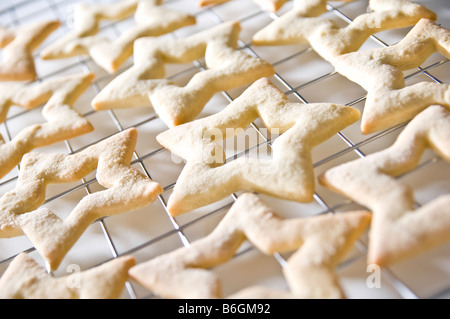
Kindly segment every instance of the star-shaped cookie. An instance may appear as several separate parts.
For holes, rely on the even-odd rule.
[[[196,20],[192,15],[164,7],[163,0],[121,0],[113,3],[101,4],[92,4],[82,3],[76,5],[74,20],[75,26],[74,30],[68,33],[44,49],[41,53],[42,59],[58,59],[81,55],[90,55],[95,63],[110,73],[116,72],[120,67],[133,53],[133,44],[136,39],[143,37],[158,36],[168,33],[185,26],[195,24]],[[134,14],[135,25],[129,28],[116,39],[112,40],[99,34],[101,20],[122,20]]]
[[[24,252],[15,257],[3,275],[0,279],[0,298],[5,299],[115,299],[119,298],[123,290],[125,283],[128,279],[128,270],[136,264],[135,259],[130,256],[119,257],[94,268],[67,276],[63,277],[55,277],[50,274],[33,259]]]
[[[177,181],[168,202],[168,211],[174,216],[187,212],[214,202],[240,190],[255,191],[290,200],[308,202],[313,200],[315,179],[311,154],[313,148],[359,119],[360,114],[358,110],[347,106],[325,103],[304,104],[292,102],[265,77],[257,81],[240,96],[219,113],[172,128],[159,134],[156,139],[161,145],[187,162]],[[220,143],[225,139],[241,133],[257,118],[261,118],[268,129],[282,133],[272,144],[273,158],[260,158],[242,157],[224,164],[224,153]]]
[[[272,298],[341,298],[346,297],[333,270],[343,259],[369,224],[371,216],[368,212],[361,211],[313,216],[305,218],[282,219],[255,194],[243,193],[236,201],[215,229],[209,235],[194,242],[188,247],[183,247],[138,264],[129,270],[130,277],[163,298],[223,298],[220,280],[212,268],[231,259],[244,241],[248,240],[258,249],[267,255],[294,251],[283,268],[283,272],[289,285],[290,291],[275,291],[268,288],[253,287],[237,293],[229,298],[264,298],[268,296]]]
[[[46,153],[31,152],[26,154],[23,158],[16,187],[0,198],[0,237],[11,237],[25,234],[45,259],[51,271],[56,269],[67,252],[92,222],[103,217],[122,213],[145,206],[153,202],[162,191],[160,185],[151,180],[139,171],[129,166],[137,139],[137,132],[135,128],[130,128],[86,148],[79,152],[72,154]],[[97,182],[107,189],[84,196],[66,219],[62,220],[45,207],[39,207],[45,200],[46,188],[48,184],[68,183],[78,181],[96,169]]]
[[[41,113],[47,122],[30,126],[23,129],[10,141],[6,143],[0,134],[0,179],[17,165],[25,154],[36,148],[48,145],[84,134],[94,129],[87,119],[80,115],[72,106],[80,95],[87,89],[92,82],[94,75],[89,73],[64,76],[46,80],[41,82],[26,83],[0,83],[0,123],[6,119],[8,111],[12,105],[18,106],[27,109],[32,109],[46,102]]]
[[[416,208],[412,189],[394,177],[414,169],[418,164],[421,156],[427,148],[431,148],[447,161],[450,162],[450,112],[441,106],[433,105],[424,110],[408,124],[391,147],[357,160],[332,168],[321,175],[319,179],[321,184],[341,194],[370,209],[373,213],[372,223],[369,236],[368,263],[386,266],[418,254],[450,240],[450,194],[440,196],[420,207]]]
[[[142,38],[135,41],[134,58],[134,65],[111,81],[92,101],[92,105],[95,110],[101,110],[115,108],[124,108],[148,106],[152,106],[160,118],[170,127],[182,124],[191,121],[196,118],[213,95],[219,92],[250,84],[261,77],[269,77],[275,73],[272,65],[237,48],[238,40],[241,28],[238,22],[230,21],[187,37],[174,39],[150,38]],[[186,63],[191,62],[204,56],[207,69],[196,73],[184,87],[179,86],[171,81],[163,78],[165,74],[164,65],[168,63]]]
[[[34,81],[37,77],[37,73],[33,53],[48,37],[53,32],[61,25],[59,21],[40,21],[21,26],[15,29],[4,27],[0,27],[0,47],[3,48],[2,53],[2,60],[0,63],[0,81]]]
[[[307,43],[324,59],[332,63],[335,57],[347,53],[357,51],[371,35],[389,29],[400,28],[413,25],[423,18],[436,19],[436,14],[425,7],[407,0],[394,0],[390,1],[380,0],[371,0],[369,4],[372,11],[358,16],[350,23],[344,27],[339,26],[333,19],[319,16],[327,11],[326,5],[328,1],[324,0],[315,1],[297,1],[292,9],[256,33],[252,38],[252,44],[257,45],[281,45]]]
[[[404,71],[410,70],[419,67],[430,55],[437,52],[450,59],[450,31],[428,19],[421,19],[401,41],[392,46],[355,52],[336,57],[333,61],[336,71],[363,87],[367,92],[361,123],[361,132],[367,134],[382,130],[408,121],[427,107],[434,104],[439,104],[450,108],[450,85],[428,81],[420,82],[406,87]]]

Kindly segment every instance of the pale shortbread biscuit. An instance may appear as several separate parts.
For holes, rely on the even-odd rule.
[[[3,48],[2,53],[2,60],[0,63],[0,81],[34,81],[37,77],[37,73],[33,53],[48,37],[53,32],[60,26],[60,21],[45,21],[43,22],[35,22],[13,29],[1,26],[0,29],[0,47]]]
[[[274,12],[279,10],[288,0],[252,0],[257,4],[262,8],[273,12]],[[211,5],[215,5],[227,2],[230,0],[199,0],[197,4],[201,7],[203,7]]]
[[[42,59],[58,59],[82,55],[90,55],[95,63],[110,73],[115,73],[133,53],[133,44],[135,40],[142,37],[159,36],[189,25],[196,24],[196,19],[192,15],[164,7],[163,0],[123,0],[112,3],[102,4],[90,4],[84,3],[76,5],[74,21],[75,25],[74,30],[64,35],[59,39],[44,49],[41,53]],[[100,21],[105,20],[120,21],[134,14],[135,25],[127,29],[117,38],[113,40],[98,34],[100,30]]]
[[[212,268],[230,260],[244,241],[248,240],[264,254],[285,253],[295,251],[282,269],[291,291],[278,291],[267,288],[249,288],[228,297],[235,298],[345,298],[334,269],[343,259],[370,223],[371,214],[364,211],[330,214],[299,218],[284,219],[278,215],[255,194],[245,193],[240,196],[214,230],[209,235],[192,243],[187,247],[183,247],[138,264],[129,270],[130,278],[162,297],[167,298],[223,298],[220,278],[214,273]]]
[[[254,34],[252,41],[254,45],[281,45],[307,43],[324,59],[332,63],[335,57],[347,53],[357,51],[371,35],[385,30],[410,26],[415,24],[422,18],[436,19],[436,14],[425,7],[407,0],[371,0],[369,4],[372,12],[359,15],[350,23],[344,27],[339,26],[333,19],[319,16],[327,11],[326,6],[327,0],[316,1],[303,1],[278,19]]]
[[[421,156],[427,148],[431,148],[450,163],[450,112],[441,106],[433,105],[424,110],[411,121],[401,133],[396,141],[391,147],[360,159],[337,166],[328,170],[319,177],[320,183],[366,207],[372,211],[373,215],[369,238],[368,263],[383,266],[390,265],[418,254],[450,240],[450,194],[442,195],[418,208],[415,207],[413,192],[411,188],[395,178],[415,168],[418,164]]]
[[[101,141],[73,154],[43,153],[34,152],[28,153],[23,157],[16,186],[0,198],[0,237],[11,237],[25,234],[45,259],[51,271],[56,269],[67,252],[83,233],[90,224],[102,217],[119,214],[146,206],[153,202],[162,191],[161,186],[139,171],[129,166],[133,155],[137,137],[137,129],[131,128]],[[80,200],[68,217],[62,220],[45,207],[39,207],[45,201],[47,185],[79,181],[94,170],[99,184],[107,189],[92,193]]]
[[[90,132],[93,128],[89,121],[76,111],[73,106],[78,97],[91,85],[94,75],[89,73],[64,76],[50,79],[40,82],[35,82],[28,84],[20,83],[0,83],[0,123],[4,121],[11,106],[17,106],[27,109],[32,109],[45,103],[42,114],[46,122],[29,126],[23,129],[6,144],[0,134],[0,178],[9,172],[20,163],[23,155],[38,147],[45,146]]]
[[[55,277],[50,274],[33,259],[25,253],[20,253],[10,264],[0,280],[0,299],[115,299],[120,298],[126,282],[129,278],[128,274],[128,270],[136,264],[135,258],[128,256],[119,257],[94,268],[63,277]]]
[[[311,152],[314,147],[328,139],[338,132],[359,119],[360,115],[358,110],[348,106],[325,103],[314,103],[310,104],[294,103],[265,77],[257,81],[223,110],[216,114],[175,127],[159,134],[156,139],[161,145],[186,161],[185,165],[168,200],[168,211],[175,216],[212,203],[240,190],[255,191],[286,199],[302,202],[312,202],[315,189],[315,180]],[[225,155],[221,145],[222,140],[241,134],[256,118],[261,118],[267,128],[282,133],[272,144],[273,154],[272,158],[259,158],[241,157],[224,164]]]
[[[434,104],[439,104],[450,108],[450,85],[429,81],[425,81],[406,86],[404,71],[419,67],[430,55],[437,52],[450,59],[450,31],[428,19],[421,19],[401,41],[392,46],[355,52],[336,57],[333,61],[336,71],[363,87],[367,92],[361,123],[361,131],[365,134],[376,132],[399,124],[408,121],[427,107]]]
[[[112,80],[92,101],[92,105],[95,110],[101,110],[115,108],[124,108],[148,106],[152,106],[161,119],[170,127],[182,124],[195,119],[202,110],[207,102],[218,92],[248,85],[262,77],[268,77],[274,75],[274,69],[272,65],[244,51],[237,48],[241,27],[239,23],[231,21],[184,38],[171,39],[153,38],[142,38],[135,41],[134,60],[134,66]],[[169,80],[163,78],[165,74],[164,64],[169,63],[186,63],[191,62],[204,56],[207,69],[196,73],[185,86],[181,87]]]

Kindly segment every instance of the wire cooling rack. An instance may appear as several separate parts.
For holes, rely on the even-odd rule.
[[[119,109],[104,111],[94,111],[89,104],[95,95],[118,74],[130,67],[133,63],[131,57],[115,75],[107,74],[87,56],[45,61],[39,59],[39,50],[35,55],[39,80],[81,72],[93,72],[97,76],[95,80],[73,106],[95,126],[93,132],[37,150],[41,152],[72,153],[130,127],[136,127],[139,135],[134,158],[132,164],[164,187],[164,191],[154,203],[142,209],[116,216],[104,218],[92,224],[69,252],[54,275],[66,276],[73,265],[85,270],[121,255],[131,254],[140,262],[185,245],[208,234],[218,223],[239,195],[234,194],[228,198],[189,213],[173,218],[167,213],[166,204],[183,165],[157,143],[155,136],[168,128],[150,108]],[[213,7],[199,8],[196,0],[167,0],[164,5],[196,15],[197,23],[163,36],[182,37],[201,31],[225,21],[233,20],[241,22],[240,48],[273,64],[277,73],[270,79],[294,102],[328,102],[345,104],[363,110],[365,94],[363,89],[335,72],[332,66],[317,55],[308,45],[264,46],[252,46],[251,36],[290,9],[293,3],[289,1],[276,13],[264,11],[251,0],[233,0]],[[367,240],[364,236],[336,270],[343,288],[348,298],[450,298],[450,243],[381,271],[379,285],[370,285],[368,279],[372,273],[365,263]],[[281,255],[266,256],[246,242],[232,260],[213,269],[222,279],[224,297],[248,286],[259,285],[280,288],[288,288],[281,272],[285,258]],[[372,135],[361,135],[358,122],[312,150],[316,176],[329,168],[388,147],[403,129],[404,124]],[[109,1],[53,0],[15,0],[0,2],[0,20],[4,26],[15,27],[37,20],[58,19],[63,23],[40,47],[43,48],[73,27],[73,6],[79,2],[101,3]],[[400,178],[413,187],[418,206],[450,191],[450,165],[431,152],[426,152],[417,168]],[[358,205],[317,185],[314,201],[305,205],[261,195],[282,217],[307,216],[352,209]],[[64,218],[83,196],[101,189],[93,173],[77,183],[49,186],[45,205]],[[408,83],[424,80],[450,83],[450,63],[438,54],[434,54],[418,69],[405,75]],[[23,128],[42,119],[40,107],[28,112],[13,106],[6,121],[0,125],[0,132],[8,142]],[[0,275],[11,261],[19,252],[26,251],[38,262],[44,263],[26,236],[0,240]],[[359,0],[349,3],[329,1],[327,15],[343,25],[352,21],[357,15],[367,12],[368,1]],[[245,154],[251,149],[267,147],[267,137],[262,134],[263,125],[257,121],[248,128],[246,136],[254,137],[251,144],[240,141],[227,151],[228,161]],[[167,78],[184,85],[195,73],[204,69],[204,61],[198,60],[193,63],[167,66]],[[198,117],[203,117],[220,111],[243,92],[245,87],[215,94]],[[369,39],[361,49],[390,45],[399,41],[411,28],[403,28],[379,33]],[[436,12],[438,16],[437,22],[445,27],[450,28],[450,9],[446,0],[422,0],[417,2]],[[116,37],[134,23],[131,17],[119,22],[103,22],[100,33],[111,38]],[[122,298],[140,299],[158,297],[132,281],[128,281]],[[0,196],[14,188],[18,172],[17,168],[0,180]]]

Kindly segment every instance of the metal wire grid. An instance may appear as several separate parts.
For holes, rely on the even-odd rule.
[[[162,185],[164,189],[157,202],[143,212],[148,220],[154,218],[151,211],[157,206],[171,226],[150,235],[147,240],[120,247],[115,223],[109,223],[113,216],[97,221],[109,252],[96,256],[84,256],[90,261],[83,267],[89,267],[124,254],[142,255],[144,260],[151,256],[171,249],[166,247],[153,249],[168,238],[176,237],[178,244],[185,246],[216,225],[219,217],[227,211],[239,194],[234,194],[229,198],[196,214],[174,218],[167,212],[166,201],[176,181],[176,174],[183,164],[174,167],[172,181]],[[68,140],[63,143],[66,153],[74,153],[130,126],[138,128],[156,127],[157,132],[165,129],[156,115],[147,110],[128,111],[114,110],[96,112],[80,104],[89,102],[89,98],[98,93],[115,75],[109,75],[97,68],[89,57],[79,57],[62,63],[53,61],[51,71],[41,76],[39,80],[69,72],[74,68],[96,73],[97,77],[85,99],[75,105],[84,110],[83,115],[89,119],[101,112],[112,123],[112,127],[95,126],[96,135]],[[358,136],[355,141],[353,132],[344,130],[322,148],[314,164],[316,171],[324,170],[329,165],[333,166],[338,161],[347,161],[349,156],[364,157],[366,153],[388,145],[403,128],[405,124],[368,136]],[[254,24],[259,18],[266,24],[289,10],[292,4],[288,2],[278,13],[269,13],[258,8],[251,1],[233,0],[222,5],[201,9],[196,7],[196,1],[170,0],[165,3],[169,6],[191,7],[199,22],[208,19],[214,24],[219,24],[227,20],[230,13],[239,12],[239,20],[244,27]],[[310,47],[298,45],[287,50],[284,57],[271,61],[277,71],[272,80],[294,101],[304,103],[313,102],[306,97],[313,87],[319,85],[322,89],[330,89],[327,80],[340,76],[332,70],[313,76],[301,83],[295,83],[283,71],[282,65],[314,53]],[[77,0],[34,0],[30,1],[15,1],[14,5],[0,7],[0,16],[10,20],[9,26],[18,26],[31,19],[39,18],[49,14],[63,23],[61,31],[66,33],[72,25],[67,10]],[[450,284],[427,295],[420,289],[410,287],[409,282],[387,267],[382,273],[383,279],[394,291],[391,296],[402,298],[442,298],[450,291]],[[160,176],[167,172],[155,165],[156,157],[162,155],[167,157],[169,152],[151,141],[146,140],[151,146],[136,148],[132,165],[142,170],[148,177],[160,182],[154,175]],[[46,205],[57,202],[66,197],[76,193],[75,198],[91,193],[98,187],[95,176],[88,176],[79,183],[63,190],[57,189],[46,201]],[[407,80],[425,76],[438,83],[449,82],[440,69],[448,65],[447,60],[441,58],[406,75]],[[341,198],[337,201],[330,200],[327,194],[325,199],[319,187],[314,197],[314,214],[332,213],[340,209],[352,207],[353,203]],[[367,1],[358,1],[349,4],[333,3],[328,6],[329,14],[346,24],[353,20],[346,10],[367,8]],[[250,128],[258,137],[258,142],[230,155],[227,162],[257,149],[271,146],[271,139],[263,133],[261,123],[255,121]],[[353,270],[352,265],[365,260],[366,243],[363,238],[356,246],[356,252],[340,265],[339,272]],[[168,78],[175,80],[205,69],[202,60],[177,68]],[[422,179],[421,172],[440,163],[448,172],[448,165],[433,153],[424,159],[418,167],[407,175],[418,174]],[[12,123],[31,112],[21,110],[9,116],[1,126],[1,132],[8,141],[12,138]],[[145,298],[154,297],[149,292],[129,281],[123,298]],[[5,268],[10,260],[21,251],[34,252],[34,248],[25,239],[25,244],[19,244],[15,251],[1,257],[1,266]],[[251,42],[241,39],[239,44],[241,49],[263,58],[264,48],[253,47]],[[231,102],[242,90],[221,93],[222,101],[212,101],[208,105],[218,104],[220,108]],[[0,191],[13,188],[17,175],[17,170],[0,180]],[[114,36],[121,35],[120,23],[102,24],[102,32],[109,32]],[[345,104],[362,109],[365,97],[362,91],[356,99],[346,100]],[[237,256],[246,255],[255,249],[250,245],[246,245],[238,252]],[[283,266],[286,257],[276,253],[274,258],[279,267]],[[379,46],[390,45],[374,35],[371,39]],[[345,147],[326,149],[337,140],[344,143]],[[305,210],[305,204],[289,204],[297,211]],[[1,239],[0,244],[1,250],[14,239]],[[184,31],[179,30],[169,36],[182,36]],[[118,223],[135,216],[128,213]],[[301,72],[303,67],[300,63],[295,69]],[[243,6],[249,10],[235,10]],[[39,151],[53,150],[54,146]],[[422,1],[426,7],[430,1]],[[120,72],[128,68],[126,63]],[[364,283],[362,276],[358,284]],[[60,152],[63,148],[59,145],[57,148]],[[448,253],[448,245],[443,249]],[[70,251],[66,258],[70,260]],[[42,71],[49,64],[44,64]]]

